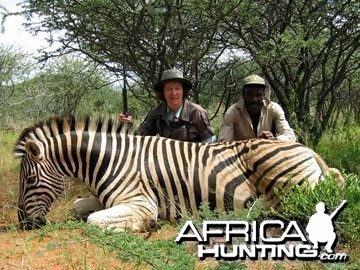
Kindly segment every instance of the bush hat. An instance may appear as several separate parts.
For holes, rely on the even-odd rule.
[[[244,88],[247,85],[261,85],[265,87],[266,87],[266,85],[265,80],[261,77],[257,75],[251,75],[249,76],[244,78],[243,85]]]
[[[165,83],[171,81],[177,81],[183,83],[188,89],[189,91],[192,87],[192,84],[188,79],[184,78],[183,74],[184,73],[179,70],[175,69],[168,69],[170,70],[166,70],[162,73],[161,80],[154,86],[154,90],[157,91],[162,91]]]

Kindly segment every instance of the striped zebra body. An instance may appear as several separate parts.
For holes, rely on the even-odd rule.
[[[120,133],[121,128],[114,121],[88,118],[65,117],[52,119],[23,131],[15,149],[15,155],[22,157],[20,176],[19,217],[25,228],[37,227],[45,224],[45,215],[49,211],[51,204],[64,190],[64,179],[69,176],[83,181],[105,209],[89,215],[88,222],[104,226],[112,226],[122,230],[142,230],[147,221],[159,218],[175,221],[178,216],[185,215],[189,210],[195,214],[201,203],[209,203],[210,207],[226,210],[241,209],[254,195],[263,196],[269,205],[275,205],[280,201],[274,194],[274,188],[290,186],[290,181],[301,185],[306,179],[313,187],[327,171],[326,165],[319,166],[316,154],[301,144],[266,140],[253,140],[220,144],[207,144],[183,142],[164,138],[128,135]]]

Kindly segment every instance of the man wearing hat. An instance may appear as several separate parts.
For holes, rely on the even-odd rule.
[[[242,97],[237,103],[232,105],[226,112],[222,120],[219,137],[219,142],[238,140],[245,140],[255,138],[277,139],[283,141],[296,141],[296,137],[294,132],[285,118],[285,114],[280,105],[274,102],[270,101],[266,94],[266,84],[264,79],[257,75],[250,75],[244,79]]]
[[[196,142],[216,142],[215,130],[210,124],[207,111],[199,105],[188,100],[187,98],[192,87],[192,83],[184,77],[182,72],[176,69],[164,70],[160,81],[154,87],[157,97],[162,101],[159,105],[152,109],[143,123],[140,128],[140,135],[149,136],[159,135],[165,137],[183,141]],[[125,117],[120,115],[121,121],[128,121]]]

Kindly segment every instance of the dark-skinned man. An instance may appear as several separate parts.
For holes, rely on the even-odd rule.
[[[219,137],[219,142],[239,140],[245,140],[255,138],[261,138],[285,141],[296,141],[296,137],[294,131],[290,126],[285,117],[285,113],[279,104],[271,101],[266,95],[267,86],[264,79],[257,75],[250,75],[244,79],[242,94],[242,98],[236,103],[231,106],[226,112],[222,120]]]

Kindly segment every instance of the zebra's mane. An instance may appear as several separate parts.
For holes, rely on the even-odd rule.
[[[15,145],[14,149],[14,153],[15,157],[19,157],[23,156],[26,152],[24,145],[27,140],[32,140],[37,141],[39,140],[36,134],[37,130],[43,130],[47,128],[51,134],[51,136],[55,136],[63,133],[66,125],[66,129],[71,131],[75,131],[77,127],[82,126],[84,130],[89,130],[96,132],[101,132],[104,126],[106,127],[107,133],[121,133],[131,135],[136,135],[136,125],[122,125],[118,119],[104,116],[92,116],[88,115],[82,116],[77,116],[70,114],[69,115],[59,116],[52,117],[46,120],[40,121],[35,123],[31,126],[24,129],[18,139]]]

